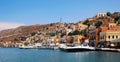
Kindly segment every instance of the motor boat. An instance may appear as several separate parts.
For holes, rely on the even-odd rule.
[[[83,44],[79,45],[78,44],[76,45],[70,45],[64,44],[60,44],[59,49],[63,51],[70,52],[74,52],[87,51],[94,51],[96,49],[93,47],[91,47],[87,45],[88,46],[81,45]]]

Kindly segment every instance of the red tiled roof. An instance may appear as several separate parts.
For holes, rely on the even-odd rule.
[[[120,31],[112,30],[108,30],[105,32],[120,32]]]
[[[101,27],[101,32],[107,31],[108,29],[108,27]]]
[[[89,39],[89,36],[88,36],[84,38],[82,39],[85,40]]]

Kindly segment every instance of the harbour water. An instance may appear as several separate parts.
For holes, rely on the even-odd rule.
[[[26,49],[10,48],[0,48],[0,62],[119,62],[120,60],[120,53],[116,52],[106,52],[96,51],[80,52],[64,52],[57,50],[49,50],[33,49]]]

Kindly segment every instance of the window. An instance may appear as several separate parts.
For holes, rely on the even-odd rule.
[[[104,36],[101,38],[104,39]]]
[[[114,35],[112,37],[114,40]]]
[[[94,35],[93,38],[94,40]]]
[[[101,39],[103,39],[103,36],[101,36]]]
[[[112,28],[112,25],[109,26]]]
[[[96,39],[95,35],[94,38],[95,39]]]
[[[110,36],[107,37],[110,39]]]
[[[102,37],[99,38],[102,39]]]
[[[118,39],[118,35],[116,35],[116,39]]]

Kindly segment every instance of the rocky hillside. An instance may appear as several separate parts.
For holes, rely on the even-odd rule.
[[[7,42],[11,41],[10,42],[19,43],[22,41],[18,39],[22,38],[21,37],[26,39],[27,38],[34,34],[35,33],[39,32],[48,33],[50,31],[55,31],[53,30],[59,31],[60,27],[60,24],[62,23],[50,23],[52,24],[48,24],[40,25],[40,24],[28,26],[23,26],[13,29],[11,29],[0,31],[0,44]],[[87,21],[83,21],[83,23],[88,25],[95,24],[98,20],[102,20],[104,26],[105,25],[107,24],[105,23],[111,22],[115,22],[120,20],[120,12],[116,12],[114,13],[110,14],[112,13],[107,13],[107,16],[109,17],[98,18],[94,17],[92,18],[88,18]],[[70,23],[66,23],[65,26],[68,27],[67,25],[70,25],[75,23],[68,24]],[[23,38],[22,40],[24,40]]]
[[[13,29],[4,30],[0,32],[0,42],[7,42],[8,41],[19,42],[19,41],[15,39],[21,37],[26,37],[32,34],[32,33],[41,32],[48,32],[48,31],[56,29],[59,25],[59,23],[52,23],[52,24],[38,25],[40,24],[28,26],[23,26]]]
[[[115,12],[113,13],[107,12],[107,16],[101,17],[99,17],[99,18],[95,16],[96,17],[86,19],[83,23],[83,24],[87,25],[91,26],[89,25],[94,25],[99,21],[101,21],[103,26],[107,24],[108,23],[116,23],[120,24],[120,12]]]

